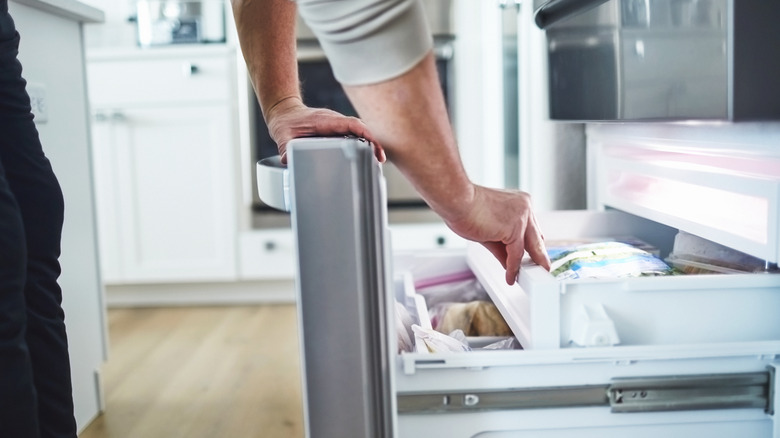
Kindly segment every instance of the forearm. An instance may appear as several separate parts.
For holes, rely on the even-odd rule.
[[[251,80],[258,98],[263,113],[265,117],[273,106],[290,97],[301,98],[297,67],[295,25],[296,19],[296,3],[290,0],[231,0],[232,8],[241,47]]]
[[[463,168],[440,86],[433,54],[429,53],[424,59],[409,71],[393,79],[376,84],[344,87],[350,99],[360,116],[383,146],[388,157],[411,182],[433,209],[447,221],[457,220],[469,212],[464,210],[473,204],[474,188]]]

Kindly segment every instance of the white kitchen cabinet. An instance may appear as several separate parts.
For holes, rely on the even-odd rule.
[[[237,230],[234,162],[237,114],[232,102],[234,54],[232,50],[217,50],[201,54],[193,50],[180,51],[173,49],[130,52],[124,56],[98,56],[89,60],[89,86],[93,115],[93,167],[96,183],[98,227],[104,281],[109,284],[227,281],[237,279],[236,246]]]
[[[393,249],[406,251],[453,248],[466,248],[466,240],[456,234],[441,222],[431,222],[433,223],[390,224],[390,236]]]
[[[294,279],[296,271],[296,254],[294,237],[291,228],[270,228],[242,233],[239,239],[239,276],[243,279],[278,280],[283,279],[290,280]]]

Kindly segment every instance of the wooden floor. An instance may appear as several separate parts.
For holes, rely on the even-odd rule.
[[[103,369],[106,410],[79,437],[84,438],[118,438],[231,437],[295,438],[303,436],[300,372],[296,315],[294,305],[268,306],[110,309],[108,313],[110,346],[109,359]]]

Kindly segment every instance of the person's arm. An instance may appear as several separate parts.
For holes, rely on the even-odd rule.
[[[307,107],[302,101],[298,75],[295,28],[296,24],[296,2],[289,0],[230,0],[241,48],[253,86],[271,137],[277,144],[283,162],[286,162],[286,147],[289,140],[300,137],[336,135],[353,135],[365,138],[374,144],[377,157],[381,162],[385,161],[384,151],[363,122],[357,118],[344,116],[331,110]]]
[[[295,34],[296,16],[296,3],[289,0],[232,0],[231,3],[242,52],[246,62],[247,68],[264,116],[281,105],[293,105],[301,101],[296,54],[296,38]]]
[[[524,192],[489,189],[473,184],[463,168],[441,90],[433,54],[429,53],[423,60],[407,72],[393,79],[379,83],[344,87],[350,99],[360,115],[386,150],[388,157],[408,178],[431,207],[453,231],[465,238],[482,243],[495,255],[506,269],[506,282],[512,284],[518,275],[523,254],[526,250],[534,261],[548,269],[550,264],[544,245],[542,236],[531,209],[530,197]]]

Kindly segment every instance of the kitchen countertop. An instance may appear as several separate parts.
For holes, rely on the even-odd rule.
[[[76,0],[12,0],[13,2],[33,8],[38,9],[51,14],[71,19],[75,21],[90,23],[96,23],[103,22],[105,18],[104,12],[101,10]]]

